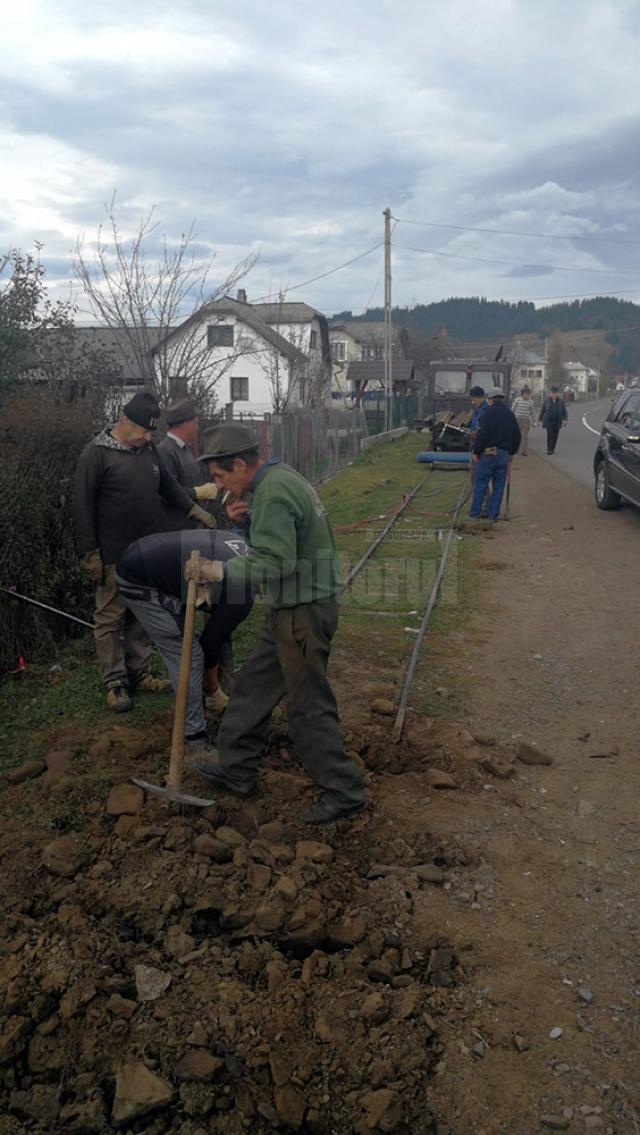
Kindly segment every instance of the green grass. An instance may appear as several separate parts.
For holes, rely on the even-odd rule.
[[[450,526],[447,511],[453,507],[466,477],[462,472],[430,472],[416,461],[416,454],[426,447],[423,435],[411,432],[398,441],[374,446],[318,490],[335,527],[373,517],[362,530],[336,533],[340,557],[345,569],[354,564],[387,521],[383,514],[400,505],[404,494],[424,480],[424,485],[412,503],[418,512],[405,511],[373,559],[343,597],[341,621],[337,639],[338,649],[360,660],[365,659],[374,627],[378,652],[386,655],[401,676],[416,638],[404,628],[419,626],[434,577],[441,548],[437,532]],[[58,656],[58,667],[32,665],[20,678],[6,678],[0,686],[0,771],[46,750],[61,728],[77,726],[79,746],[114,724],[114,717],[106,708],[94,659],[92,639],[90,634]],[[442,604],[438,606],[423,646],[412,698],[414,706],[434,713],[447,711],[465,691],[465,682],[453,664],[456,655],[447,650],[447,637],[466,623],[473,608],[474,540],[454,541],[454,555],[445,582]],[[136,698],[135,711],[119,720],[144,727],[173,704],[172,694]],[[258,603],[233,637],[236,666],[248,656],[266,608]],[[450,688],[451,696],[444,704],[432,691],[441,684]],[[420,512],[443,514],[424,516]]]

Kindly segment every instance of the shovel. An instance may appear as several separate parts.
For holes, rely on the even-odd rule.
[[[213,805],[215,801],[180,792],[184,758],[184,731],[185,727],[196,609],[197,585],[195,579],[190,579],[188,585],[180,667],[177,687],[171,744],[169,772],[165,786],[155,785],[140,779],[133,778],[133,783],[148,793],[162,797],[168,801],[188,806],[205,808]],[[200,552],[192,551],[189,562],[197,569],[199,565]]]

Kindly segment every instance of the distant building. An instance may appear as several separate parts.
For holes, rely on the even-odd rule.
[[[332,366],[332,389],[334,396],[345,396],[351,399],[356,395],[355,381],[363,382],[363,376],[350,369],[351,364],[362,363],[384,363],[385,326],[384,322],[354,321],[332,321],[329,325],[329,336]],[[405,329],[392,325],[393,360],[406,360],[408,355],[408,337]],[[366,380],[374,385],[377,380],[370,375]]]
[[[541,395],[546,388],[547,374],[547,365],[545,359],[534,351],[524,348],[518,343],[512,351],[512,361],[513,365],[512,378],[512,390],[518,393],[526,385],[534,395]]]

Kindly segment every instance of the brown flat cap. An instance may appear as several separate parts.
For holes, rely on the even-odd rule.
[[[194,419],[198,416],[198,412],[191,400],[187,398],[183,398],[169,405],[166,410],[166,415],[167,423],[170,428],[183,422]]]

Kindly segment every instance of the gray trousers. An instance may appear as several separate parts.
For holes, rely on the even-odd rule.
[[[358,768],[345,752],[341,734],[336,700],[327,677],[331,641],[338,622],[338,606],[334,600],[270,610],[261,629],[253,652],[238,674],[231,698],[221,722],[217,742],[220,764],[231,780],[240,786],[251,786],[256,779],[272,711],[285,695],[289,730],[297,754],[310,778],[323,790],[323,795],[332,797],[349,806],[364,801],[364,788]]]
[[[95,587],[94,638],[102,682],[107,688],[140,680],[149,668],[151,652],[151,644],[143,628],[134,616],[135,612],[130,611],[119,593],[114,564],[107,564],[104,568],[104,582]]]
[[[135,585],[119,580],[124,602],[155,644],[167,668],[171,685],[176,693],[182,650],[183,620],[183,607],[181,603],[152,589],[139,589],[146,598],[134,598]],[[191,657],[191,665],[185,733],[191,735],[205,730],[206,724],[203,699],[204,654],[197,639],[194,635]]]

